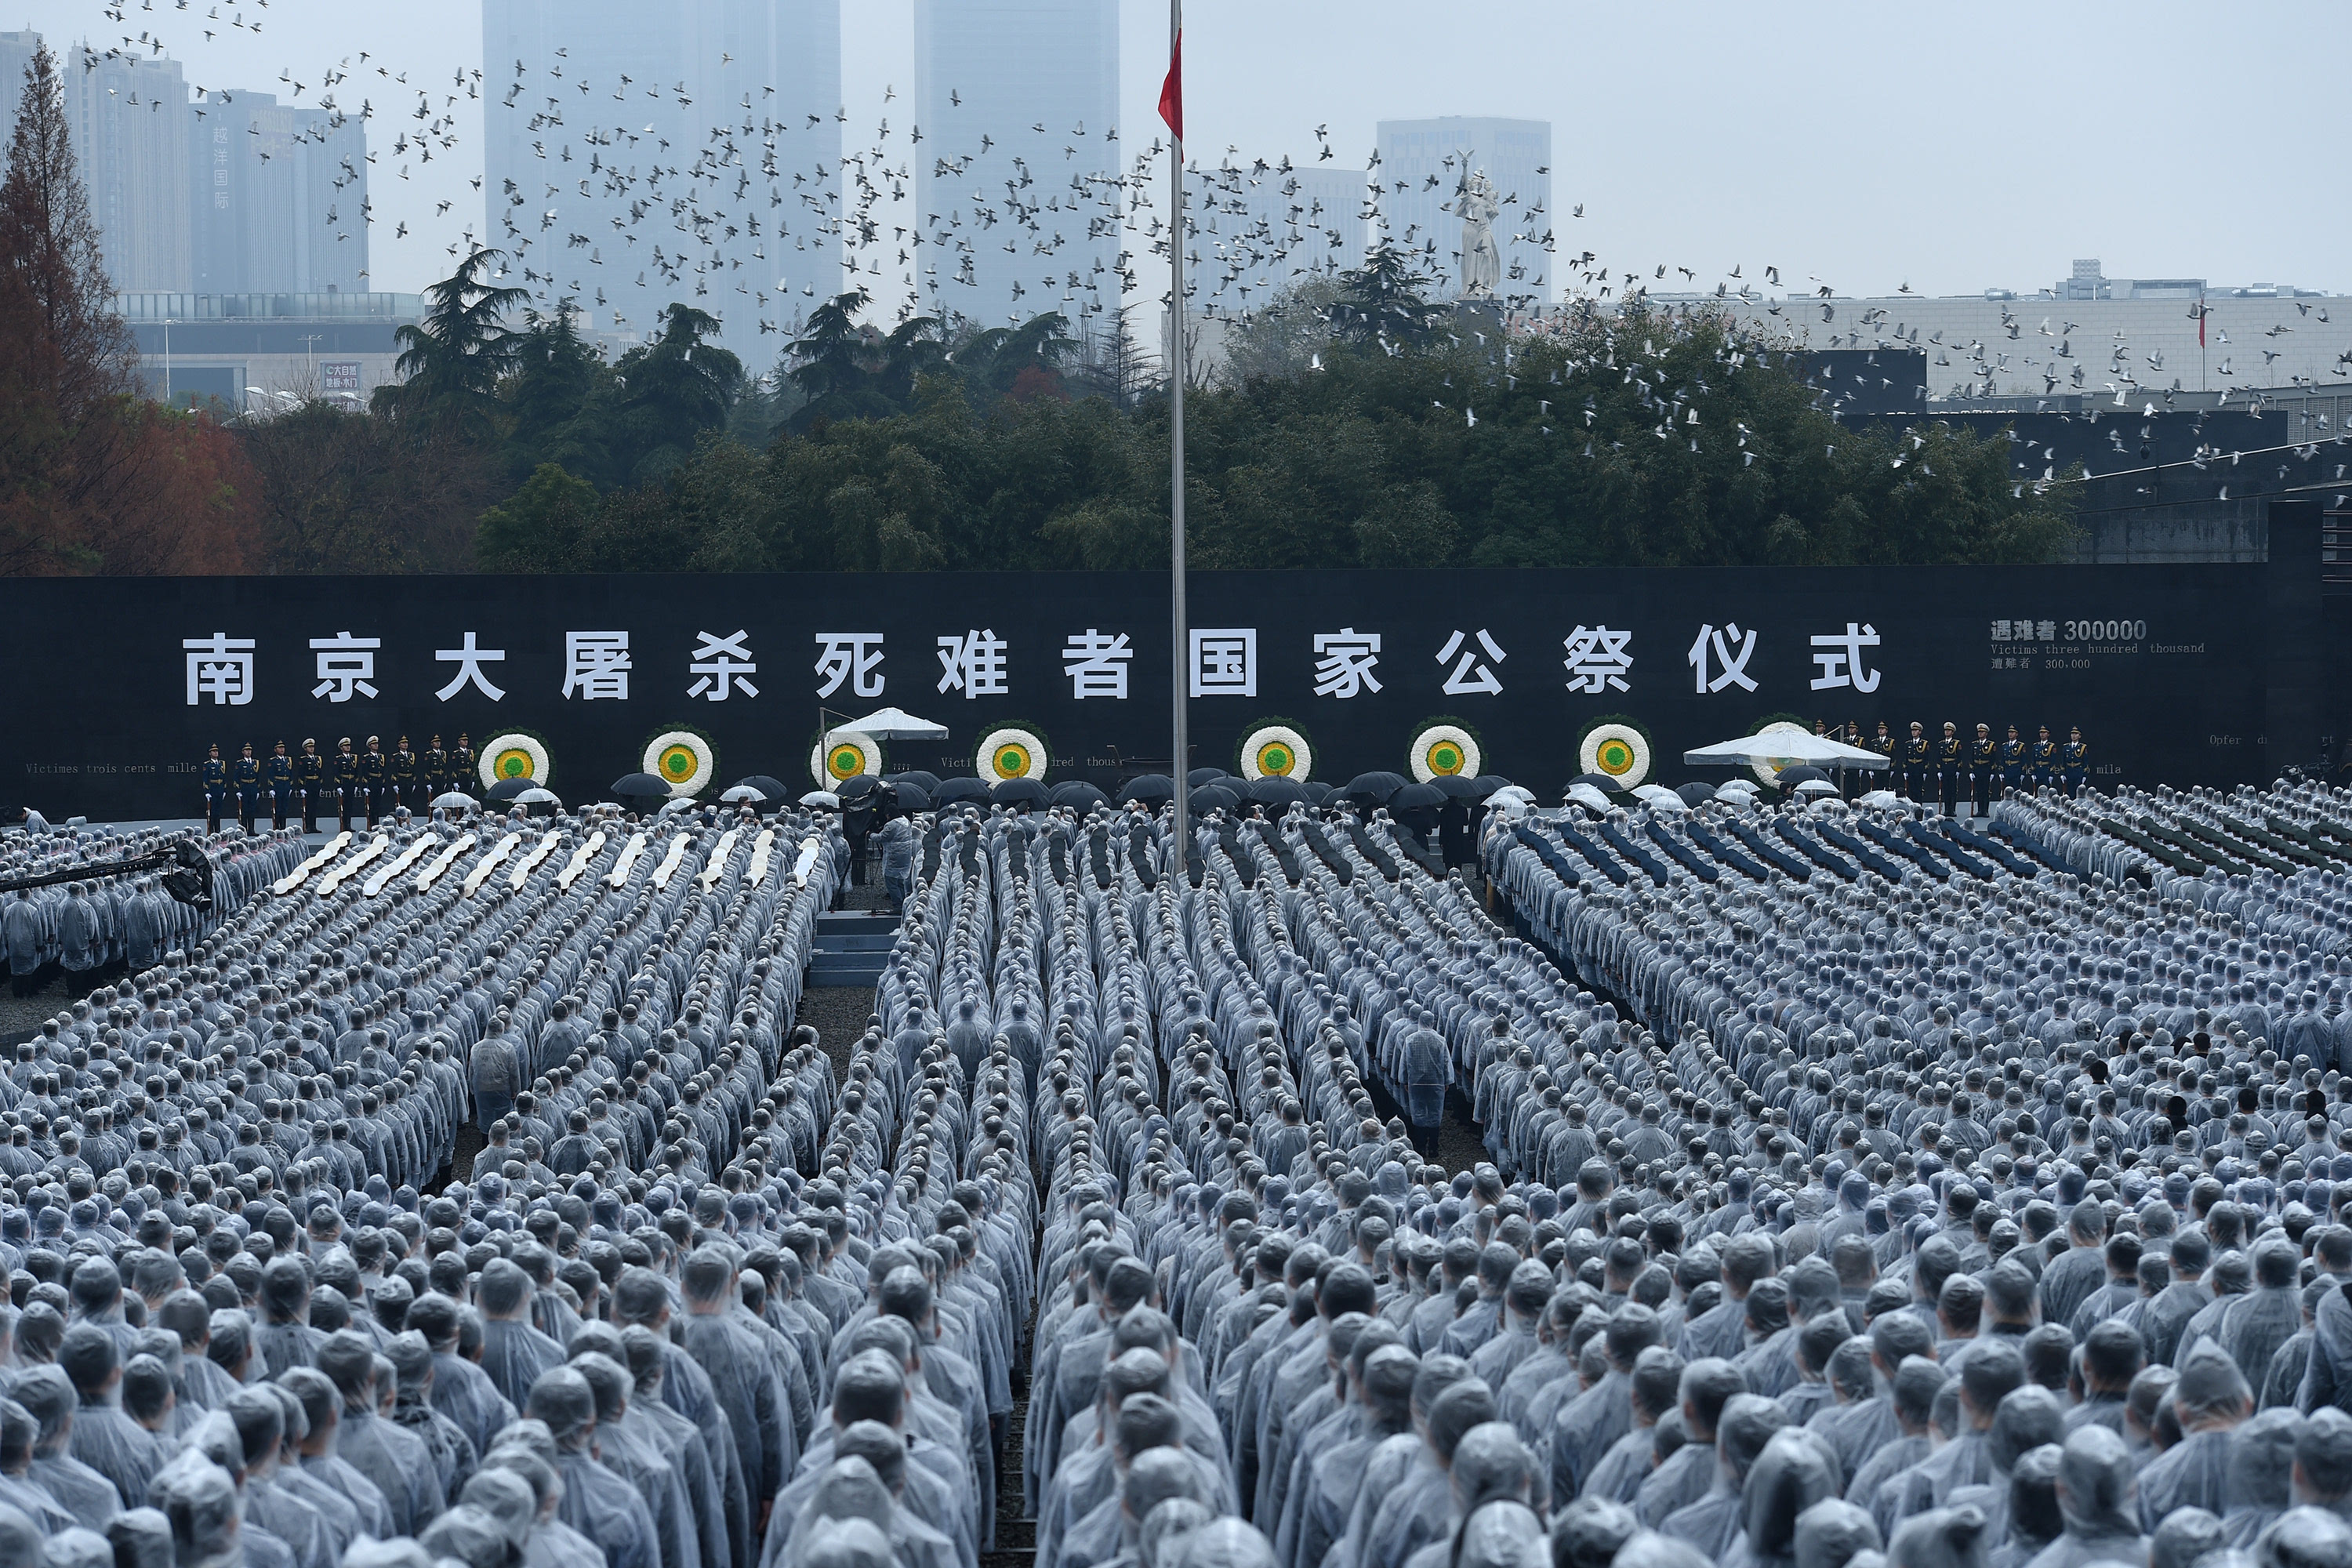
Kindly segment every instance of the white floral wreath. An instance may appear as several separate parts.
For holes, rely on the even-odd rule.
[[[710,782],[716,771],[716,758],[709,742],[693,731],[678,730],[659,733],[649,742],[643,756],[644,771],[662,779],[676,798],[698,795]],[[685,752],[692,760],[691,771],[683,775],[675,774],[666,764],[677,752]]]
[[[1050,752],[1044,737],[1033,729],[1018,725],[1000,727],[983,736],[975,750],[975,771],[982,781],[992,784],[1021,777],[1043,781],[1050,761]],[[1024,767],[1009,771],[1000,765],[999,758],[1008,748],[1017,748],[1026,759]]]
[[[1286,724],[1267,724],[1250,731],[1244,738],[1240,747],[1240,764],[1244,777],[1253,781],[1268,776],[1279,776],[1304,783],[1311,774],[1314,752],[1304,734]],[[1276,746],[1289,752],[1291,766],[1271,771],[1264,764],[1266,752]]]
[[[548,784],[551,769],[550,760],[544,745],[534,737],[523,732],[509,732],[487,738],[478,752],[477,772],[484,789],[490,788],[510,777],[521,777],[543,787]],[[505,774],[499,770],[499,760],[509,753],[520,753],[528,760],[530,766],[527,774]]]
[[[1414,778],[1421,783],[1430,783],[1442,774],[1429,761],[1431,752],[1441,745],[1449,743],[1457,749],[1462,758],[1461,768],[1451,771],[1459,776],[1473,777],[1480,773],[1484,760],[1477,741],[1463,727],[1449,723],[1438,723],[1423,730],[1413,739],[1410,764]]]

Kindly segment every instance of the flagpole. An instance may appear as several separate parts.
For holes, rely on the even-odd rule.
[[[1188,675],[1184,489],[1183,411],[1185,361],[1182,330],[1184,205],[1181,81],[1181,0],[1171,0],[1171,83],[1175,89],[1176,113],[1171,124],[1172,201],[1171,232],[1171,282],[1169,353],[1171,427],[1171,651],[1173,729],[1171,774],[1174,795],[1173,872],[1189,881],[1189,807]],[[1162,113],[1166,113],[1168,94],[1163,89]]]

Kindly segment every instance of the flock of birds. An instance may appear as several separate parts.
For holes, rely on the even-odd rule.
[[[743,331],[796,337],[811,304],[855,289],[896,303],[897,317],[979,318],[1010,280],[1010,323],[1055,309],[1071,316],[1089,346],[1124,329],[1131,306],[1158,310],[1170,237],[1162,138],[1124,161],[1117,125],[963,123],[965,95],[950,90],[948,124],[891,123],[892,88],[870,132],[854,136],[848,108],[791,104],[775,85],[747,87],[730,103],[700,100],[687,79],[589,71],[561,46],[545,58],[455,69],[446,82],[414,82],[364,49],[310,71],[282,67],[278,82],[325,111],[295,132],[323,145],[355,123],[390,122],[396,178],[462,153],[462,116],[483,115],[488,144],[506,143],[469,182],[488,209],[444,243],[452,258],[493,246],[541,313],[593,305],[629,331],[648,332],[663,302],[683,299]],[[1669,387],[1646,369],[1680,322],[1741,312],[1733,351],[1717,355],[1720,376],[1769,353],[1822,347],[1923,350],[1968,372],[1955,395],[1989,395],[2021,364],[2037,370],[2050,398],[2104,388],[2120,413],[2148,418],[2174,402],[2161,350],[2136,357],[2120,335],[2100,353],[2062,313],[2035,325],[2005,305],[1995,342],[1946,336],[1843,298],[1824,278],[1734,265],[1707,289],[1696,268],[1658,263],[1629,268],[1561,244],[1541,201],[1511,191],[1498,204],[1519,226],[1507,238],[1549,255],[1564,297],[1532,330],[1604,331],[1590,371],[1619,374],[1658,415],[1657,438],[1701,450],[1705,378]],[[1352,204],[1301,174],[1338,159],[1328,124],[1315,126],[1313,158],[1245,158],[1232,145],[1214,165],[1188,165],[1187,290],[1194,310],[1242,320],[1326,306],[1297,298],[1295,286],[1355,267],[1370,233],[1432,279],[1452,272],[1456,235],[1388,225],[1383,203],[1468,179],[1475,155],[1466,151],[1417,179],[1395,177],[1374,149]],[[112,0],[101,12],[121,32],[81,62],[163,57],[166,38],[263,29],[268,2]],[[2256,452],[2199,451],[2196,467],[2273,458],[2280,482],[2327,483],[2317,447],[2347,441],[2320,416],[2321,436]],[[1525,338],[1526,315],[1509,334],[1475,334],[1489,375],[1457,399],[1466,428],[1479,424],[1478,403],[1517,393],[1512,338]],[[330,224],[377,223],[366,166],[342,155]],[[2326,303],[2300,300],[2266,338],[2330,324]],[[2014,494],[2095,478],[2019,464]],[[1607,330],[1616,310],[1649,303],[1641,349]],[[1536,304],[1544,278],[1516,266],[1514,313]],[[236,93],[197,86],[198,115],[233,110]],[[1547,436],[1574,435],[1538,395],[1538,426]],[[1760,458],[1744,429],[1732,432],[1745,468]],[[1832,384],[1823,400],[1834,412],[1855,395]],[[2219,374],[2235,374],[2226,330]],[[2334,371],[2352,379],[2352,349]]]

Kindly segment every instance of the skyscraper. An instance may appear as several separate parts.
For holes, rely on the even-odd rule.
[[[194,290],[202,293],[366,291],[369,288],[366,137],[359,115],[278,103],[273,94],[230,89],[209,92],[186,111],[192,127],[188,172]]]
[[[181,65],[168,57],[99,54],[85,45],[77,47],[60,66],[70,133],[111,282],[120,290],[186,290],[192,282],[189,167],[190,118]]]
[[[166,57],[103,56],[81,45],[60,56],[57,68],[66,109],[68,136],[110,280],[120,289],[186,289],[190,285],[186,90],[178,62]],[[0,127],[12,126],[19,109],[26,69],[43,42],[41,34],[0,31]]]
[[[1307,276],[1328,276],[1360,266],[1365,251],[1366,174],[1354,170],[1266,167],[1256,164],[1187,170],[1187,212],[1190,232],[1187,263],[1188,312],[1229,317],[1261,308],[1277,293]]]
[[[1101,330],[1118,316],[1122,292],[1121,142],[1118,141],[1118,0],[915,0],[915,107],[925,142],[916,167],[919,306],[932,313],[961,317],[982,327],[1005,326],[1055,310],[1066,314],[1076,333]]]
[[[1550,207],[1551,128],[1549,121],[1450,116],[1424,120],[1382,121],[1377,128],[1382,184],[1379,198],[1384,233],[1372,236],[1412,255],[1416,269],[1432,279],[1433,298],[1458,296],[1462,223],[1450,210],[1454,194],[1469,171],[1485,171],[1502,209],[1492,227],[1504,274],[1496,294],[1508,304],[1545,304],[1555,297],[1551,253],[1543,242],[1553,227]]]
[[[635,0],[483,0],[486,134],[486,243],[508,252],[511,272],[547,305],[570,297],[598,327],[649,334],[673,301],[719,317],[728,346],[751,358],[762,329],[788,330],[794,312],[840,289],[841,169],[840,0],[681,0],[650,6]]]

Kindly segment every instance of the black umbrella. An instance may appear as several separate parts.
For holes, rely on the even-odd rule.
[[[1376,771],[1363,773],[1351,780],[1339,793],[1349,798],[1385,804],[1399,791],[1408,786],[1409,781],[1396,772]]]
[[[1130,779],[1119,793],[1118,799],[1121,803],[1136,802],[1154,805],[1172,799],[1175,793],[1172,780],[1165,774],[1148,773]]]
[[[1809,782],[1828,782],[1829,776],[1822,769],[1807,764],[1798,764],[1780,769],[1776,774],[1774,783],[1783,789],[1790,789],[1798,784]]]
[[[895,785],[898,800],[898,807],[900,814],[908,816],[933,809],[933,800],[929,791],[909,778],[901,777]]]
[[[1501,790],[1511,786],[1511,781],[1503,775],[1492,774],[1480,774],[1472,781],[1477,787],[1476,798],[1485,799]]]
[[[881,780],[874,775],[861,773],[837,783],[834,787],[835,792],[845,805],[863,798],[884,787]]]
[[[1192,769],[1187,777],[1188,785],[1196,787],[1229,779],[1233,776],[1225,769],[1211,766]]]
[[[662,779],[650,773],[641,772],[625,774],[613,783],[608,792],[616,799],[625,803],[641,800],[667,801],[674,793]]]
[[[1301,782],[1279,775],[1265,775],[1249,783],[1247,793],[1251,800],[1272,806],[1286,806],[1290,803],[1308,800],[1308,792]]]
[[[1578,775],[1570,781],[1570,785],[1580,783],[1589,784],[1606,793],[1623,793],[1626,787],[1621,780],[1601,773],[1586,773]]]
[[[1309,803],[1321,805],[1335,794],[1334,786],[1328,783],[1309,780],[1303,783],[1302,787]]]
[[[1434,811],[1443,807],[1450,797],[1434,784],[1409,784],[1391,795],[1387,804],[1392,814],[1409,811]]]
[[[1675,787],[1674,793],[1687,805],[1695,806],[1714,798],[1717,792],[1715,786],[1703,782],[1694,781]]]
[[[793,798],[791,790],[777,778],[770,775],[750,775],[737,781],[736,787],[752,789],[771,803],[782,803]]]
[[[1068,806],[1082,814],[1097,806],[1109,805],[1109,798],[1098,787],[1085,780],[1066,780],[1050,788],[1048,793],[1051,803],[1058,806]]]
[[[935,773],[923,770],[909,770],[891,776],[891,782],[902,784],[913,783],[928,795],[936,791],[941,783],[940,778]]]
[[[527,777],[514,777],[500,780],[486,792],[485,799],[500,804],[510,804],[525,791],[536,787],[534,781]],[[667,795],[667,786],[663,786],[661,793]]]
[[[1482,789],[1477,779],[1454,774],[1441,774],[1432,779],[1431,784],[1449,798],[1462,800],[1482,799],[1492,791]]]
[[[1239,806],[1240,797],[1222,784],[1211,784],[1193,788],[1188,799],[1188,812],[1197,817],[1217,810],[1232,811]]]
[[[1023,777],[1002,780],[990,790],[988,797],[992,804],[1008,805],[1025,810],[1049,803],[1049,796],[1045,786],[1034,778]]]
[[[940,806],[964,802],[987,802],[991,797],[990,785],[974,776],[960,775],[944,780],[929,794],[935,805]]]

